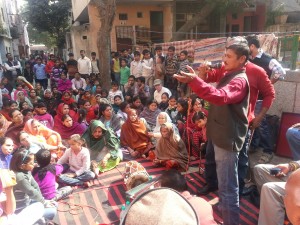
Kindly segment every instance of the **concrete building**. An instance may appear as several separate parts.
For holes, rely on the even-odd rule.
[[[9,27],[9,19],[7,11],[6,2],[5,0],[0,0],[0,24],[0,63],[3,64],[6,60],[6,56],[5,56],[7,52],[11,52],[12,50],[12,40]]]
[[[174,27],[173,24],[173,0],[155,0],[149,1],[123,0],[117,2],[116,16],[113,24],[113,28],[111,34],[111,49],[115,51],[125,48],[131,48],[137,45],[141,45],[145,43],[152,43],[165,42],[171,39]],[[74,52],[75,56],[79,57],[79,51],[82,49],[86,50],[88,56],[93,51],[97,51],[97,33],[100,26],[101,25],[97,15],[97,10],[90,2],[90,0],[72,0],[72,5],[73,23],[70,34],[67,39],[72,41],[69,47],[68,45],[69,50]]]

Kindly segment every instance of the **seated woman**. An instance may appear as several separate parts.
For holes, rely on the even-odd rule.
[[[165,112],[160,112],[156,120],[156,125],[153,131],[148,133],[149,137],[153,137],[157,139],[159,139],[161,137],[161,133],[160,131],[161,125],[168,122],[169,123],[171,123],[171,119],[167,113]],[[178,129],[175,124],[173,124],[173,128],[176,135],[179,135],[179,133]]]
[[[68,114],[64,115],[63,114],[62,121],[62,125],[64,125],[60,127],[59,130],[57,130],[61,135],[62,139],[69,139],[71,135],[76,134],[82,135],[86,130],[87,127],[83,124],[81,124],[73,120],[73,118]]]
[[[24,122],[24,118],[22,114],[19,110],[15,109],[14,109],[10,111],[9,115],[11,118],[12,122],[8,128],[5,135],[6,137],[10,137],[14,142],[14,144],[18,146],[20,144],[19,140],[19,136],[20,132],[24,129],[25,124]]]
[[[138,117],[137,114],[136,110],[132,109],[128,112],[128,118],[124,124],[122,125],[120,138],[122,147],[127,148],[129,151],[132,157],[140,157],[149,151],[150,147],[152,147],[150,143],[150,139],[147,133],[147,122],[143,119]]]
[[[7,137],[1,137],[0,140],[0,169],[8,169],[9,167],[12,156],[12,155],[14,148],[14,144],[12,139]]]
[[[168,169],[174,168],[178,169],[182,171],[186,171],[188,168],[188,155],[185,144],[184,143],[180,138],[179,136],[174,133],[173,125],[170,123],[166,123],[162,125],[161,124],[161,129],[160,129],[162,138],[161,136],[156,147],[155,153],[156,157],[152,162],[156,165],[162,165],[166,167]]]
[[[78,116],[76,112],[74,110],[70,109],[70,107],[69,105],[64,103],[60,103],[57,108],[56,112],[56,116],[54,118],[54,130],[59,132],[62,126],[63,126],[62,119],[63,115],[67,115],[67,114],[71,116],[75,122],[76,121],[78,120]]]
[[[52,130],[41,124],[41,123],[34,119],[30,119],[25,123],[24,130],[24,131],[33,137],[34,137],[35,140],[43,144],[46,144],[57,148],[65,148],[62,144],[62,140],[60,134]]]
[[[158,104],[156,100],[152,99],[147,104],[147,105],[144,109],[139,116],[140,118],[144,118],[147,122],[149,126],[152,132],[156,124],[156,119],[159,113],[161,112],[159,108],[158,110]]]
[[[102,104],[100,107],[100,112],[102,116],[100,117],[100,121],[104,124],[106,128],[110,128],[119,136],[120,136],[121,122],[120,118],[115,114],[113,112],[111,105],[107,104]]]
[[[31,109],[32,107],[33,109],[33,106],[29,99],[25,96],[23,91],[17,91],[16,97],[17,96],[16,100],[17,104],[20,104],[22,102],[27,102],[27,103]]]
[[[34,136],[30,135],[24,131],[21,131],[20,134],[19,138],[21,146],[25,148],[30,151],[30,153],[36,154],[40,149],[46,149],[51,151],[52,150],[57,150],[57,146],[48,145],[47,143],[43,142],[41,142],[37,139]]]
[[[11,122],[7,120],[5,116],[3,116],[0,112],[0,137],[4,137],[7,130],[11,123]]]
[[[97,176],[99,172],[104,172],[112,169],[118,165],[120,161],[123,157],[122,152],[120,149],[120,144],[119,140],[114,133],[109,127],[108,130],[100,120],[95,120],[91,122],[89,128],[85,132],[82,137],[86,140],[87,147],[90,151],[90,157],[92,161],[92,165],[93,171]]]

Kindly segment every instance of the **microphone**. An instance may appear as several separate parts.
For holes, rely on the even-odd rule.
[[[206,65],[212,69],[220,69],[222,66],[222,62],[217,63],[208,65]]]

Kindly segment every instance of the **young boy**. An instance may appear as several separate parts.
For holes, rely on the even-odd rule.
[[[182,71],[185,72],[189,72],[187,68],[187,66],[190,66],[190,63],[188,59],[188,52],[185,50],[184,50],[180,52],[179,70],[178,72]],[[181,97],[185,97],[187,93],[187,84],[178,82],[178,88],[179,96]]]
[[[145,82],[151,89],[153,85],[153,58],[150,57],[150,51],[148,50],[144,50],[143,53],[143,57],[144,55],[142,62],[142,77],[146,78],[145,79]]]
[[[121,78],[120,83],[120,87],[121,91],[124,91],[124,86],[127,82],[130,75],[130,70],[127,66],[127,60],[125,59],[121,59],[121,63],[120,74]]]
[[[140,52],[136,51],[134,53],[134,61],[131,62],[130,69],[130,75],[132,75],[136,78],[140,77],[141,75],[142,77],[142,68],[141,59],[140,61],[141,56]]]
[[[112,60],[112,71],[114,75],[114,79],[117,84],[121,83],[120,82],[120,66],[119,53],[117,52],[114,53],[114,58]]]
[[[38,102],[36,108],[35,107],[36,115],[35,114],[34,119],[38,120],[40,123],[51,129],[53,129],[54,125],[54,121],[52,116],[48,113],[47,112],[47,107],[45,103],[43,102]]]
[[[177,108],[177,101],[175,96],[171,96],[169,99],[169,105],[165,112],[169,115],[172,121],[172,123],[176,124],[177,120],[176,122],[176,117],[178,113]]]
[[[124,100],[123,95],[121,90],[118,89],[118,84],[116,82],[112,82],[111,87],[112,87],[111,90],[110,90],[107,98],[111,104],[114,104],[114,97],[118,95],[121,96],[123,102]]]

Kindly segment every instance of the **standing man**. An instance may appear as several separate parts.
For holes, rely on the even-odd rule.
[[[245,63],[247,62],[249,54],[249,48],[245,39],[241,38],[237,38],[228,43],[224,57],[225,71],[225,75],[220,79],[216,88],[208,84],[196,75],[192,68],[188,67],[190,73],[181,72],[181,76],[176,74],[174,76],[179,82],[187,83],[198,96],[211,103],[207,125],[207,135],[210,139],[214,148],[218,181],[219,187],[220,204],[224,225],[239,225],[239,201],[238,178],[237,165],[238,167],[238,156],[245,140],[248,127],[248,121],[247,117],[249,102],[249,89],[248,80],[245,71]]]
[[[21,76],[21,66],[20,62],[16,60],[14,61],[12,56],[11,53],[7,53],[6,56],[7,60],[4,64],[5,69],[6,67],[6,73],[5,71],[4,75],[8,80],[12,87],[15,87],[15,84],[17,76]]]
[[[96,75],[96,78],[99,79],[100,77],[99,71],[100,65],[99,59],[96,59],[96,52],[92,52],[91,55],[92,59],[91,60],[91,70],[92,68],[91,72]]]
[[[85,78],[89,77],[90,74],[92,70],[91,61],[88,57],[85,56],[85,52],[84,50],[80,50],[80,53],[81,57],[77,60],[78,62],[78,72],[80,73],[81,77],[85,79]]]
[[[48,85],[48,81],[45,69],[45,64],[42,64],[42,58],[38,57],[36,60],[36,63],[33,68],[33,71],[35,75],[35,81],[36,83],[40,83],[44,89],[45,90],[46,90]]]
[[[249,60],[255,64],[263,68],[266,72],[273,85],[279,80],[284,78],[286,73],[285,71],[277,60],[272,58],[271,56],[264,53],[260,47],[260,43],[258,38],[255,34],[247,37],[247,39],[250,51],[250,56]],[[267,122],[266,116],[264,116],[261,121],[261,125],[259,127],[255,132],[251,147],[255,149],[259,147],[259,143],[263,148],[263,153],[259,159],[258,163],[268,163],[273,157],[273,145],[272,141],[271,132]],[[256,116],[262,109],[262,99],[260,95],[256,104],[255,112]]]

